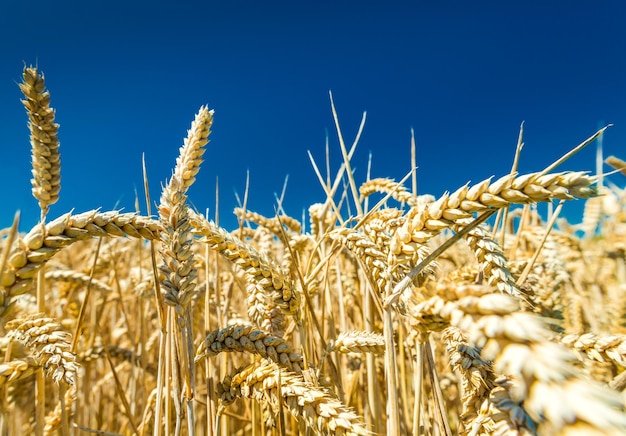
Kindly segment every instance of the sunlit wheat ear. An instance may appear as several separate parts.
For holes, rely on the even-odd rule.
[[[387,255],[361,230],[355,230],[348,228],[334,228],[328,235],[331,240],[339,242],[357,257],[365,267],[368,274],[376,286],[378,291],[382,292],[385,288],[386,279],[384,275],[386,268]]]
[[[565,434],[570,431],[587,431],[594,427],[596,433],[603,431],[607,434],[624,434],[626,430],[626,417],[623,403],[616,392],[588,380],[571,364],[575,356],[565,348],[549,341],[552,334],[548,328],[546,320],[532,314],[520,312],[519,302],[507,295],[496,293],[473,297],[464,297],[457,301],[445,301],[438,296],[412,307],[411,313],[419,328],[432,329],[441,329],[449,323],[467,333],[470,342],[482,348],[481,357],[494,362],[494,370],[498,373],[513,377],[517,383],[517,388],[510,391],[512,401],[524,403],[523,409],[537,425],[538,430],[547,434]]]
[[[189,187],[193,184],[202,162],[206,144],[209,142],[208,138],[211,132],[211,127],[213,123],[214,110],[209,110],[207,106],[202,106],[196,115],[186,138],[178,156],[173,176],[170,180],[170,189],[179,191],[185,193]]]
[[[519,176],[507,175],[493,182],[489,178],[472,186],[466,185],[451,193],[444,194],[434,202],[412,208],[407,214],[407,222],[404,231],[414,242],[426,243],[436,235],[453,224],[470,217],[472,213],[484,211],[488,209],[501,209],[512,204],[525,204],[550,201],[554,199],[568,200],[575,198],[588,198],[597,195],[595,185],[596,179],[583,172],[564,172],[543,175],[532,173]]]
[[[359,417],[350,409],[318,387],[304,380],[302,376],[289,371],[280,369],[277,365],[268,361],[264,361],[248,367],[232,376],[226,377],[223,382],[218,385],[217,392],[223,407],[231,404],[238,398],[250,398],[269,404],[273,411],[277,413],[281,403],[296,418],[304,422],[307,428],[316,434],[329,435],[370,435]]]
[[[62,417],[64,413],[67,416],[73,416],[72,409],[73,411],[73,406],[76,401],[77,394],[75,385],[66,390],[64,397],[65,410],[62,410],[60,401],[55,408],[46,416],[45,420],[44,435],[56,435],[62,426]]]
[[[509,270],[507,261],[499,244],[491,238],[489,233],[484,226],[479,226],[470,231],[465,238],[468,244],[474,253],[486,280],[491,285],[495,287],[501,292],[518,297],[522,297],[520,291],[515,284],[515,280]],[[459,230],[462,226],[455,226],[455,230]],[[470,219],[466,224],[472,223]]]
[[[484,360],[480,355],[480,349],[468,343],[467,339],[459,329],[452,327],[448,327],[442,333],[442,338],[447,350],[452,367],[461,374],[461,382],[463,389],[462,397],[463,407],[461,412],[461,416],[468,425],[476,418],[479,413],[482,404],[488,397],[490,392],[494,386],[494,376],[492,363]]]
[[[347,354],[348,353],[368,353],[376,355],[383,355],[385,352],[385,340],[383,335],[372,332],[362,331],[341,332],[335,340],[329,341],[320,358],[320,362],[318,374],[320,373],[324,362],[330,353],[335,352]]]
[[[575,334],[570,334],[561,338],[561,343],[582,354],[587,356],[587,358],[600,362],[605,362],[610,361],[622,368],[626,368],[626,335],[620,334],[597,335],[590,333],[586,333],[581,335]]]
[[[411,207],[422,205],[432,202],[435,198],[432,195],[428,194],[416,196],[409,192],[406,187],[391,179],[383,178],[376,178],[365,182],[360,186],[359,190],[361,197],[365,198],[375,193],[390,194],[390,197],[401,203],[404,203]]]
[[[272,302],[284,312],[292,315],[298,320],[300,311],[300,298],[294,287],[290,276],[281,271],[274,261],[265,254],[259,252],[249,244],[237,238],[222,228],[191,210],[189,214],[194,233],[203,237],[203,242],[207,243],[211,249],[217,251],[225,258],[245,271],[249,285],[249,302],[248,312],[252,321],[259,326],[264,324],[265,315],[262,311],[263,299],[259,294],[260,290],[271,298]],[[281,337],[284,326],[276,326],[278,331],[272,331],[271,333]]]
[[[59,141],[57,135],[59,125],[54,122],[55,112],[50,106],[50,94],[45,88],[44,75],[36,68],[28,67],[23,70],[23,82],[18,85],[26,98],[22,101],[27,111],[29,122],[32,162],[32,193],[39,202],[43,222],[50,206],[57,202],[60,189],[60,162]]]
[[[197,349],[195,360],[197,362],[206,357],[211,357],[223,352],[246,352],[259,355],[276,363],[282,367],[297,372],[301,372],[303,359],[301,354],[295,352],[292,346],[279,337],[273,336],[252,326],[241,326],[233,325],[223,329],[213,330],[201,343]]]
[[[328,352],[353,353],[371,353],[379,355],[384,354],[385,350],[384,336],[376,333],[363,331],[352,331],[350,332],[343,332],[339,334],[335,340],[330,342],[328,346]]]
[[[96,211],[90,211],[76,215],[66,214],[42,226],[38,224],[34,226],[14,248],[10,256],[0,284],[8,291],[4,299],[4,306],[0,308],[0,319],[7,316],[7,310],[11,308],[13,303],[11,299],[26,292],[31,288],[34,278],[39,270],[55,255],[64,248],[78,241],[103,236],[110,236],[121,237],[128,236],[151,240],[157,238],[161,231],[160,223],[151,219],[133,214],[126,214],[113,211],[101,213]]]
[[[107,353],[114,359],[128,362],[136,367],[141,368],[141,363],[142,357],[130,349],[124,348],[114,345],[109,345],[105,346],[101,345],[90,347],[90,348],[80,353],[77,358],[77,361],[83,366],[87,363],[89,363],[101,358],[105,358]],[[149,364],[145,368],[146,372],[156,376],[156,369],[153,365]]]
[[[161,224],[163,228],[161,252],[163,261],[159,267],[164,276],[161,285],[164,296],[164,301],[176,308],[178,315],[182,315],[184,309],[188,306],[195,287],[197,272],[194,267],[194,258],[192,250],[190,237],[191,225],[189,224],[186,192],[193,183],[200,167],[213,120],[213,113],[204,105],[196,116],[180,151],[173,174],[169,182],[163,189],[159,206],[159,215]]]
[[[19,359],[6,362],[0,363],[0,388],[10,383],[27,378],[35,374],[35,370],[41,366],[36,363],[34,359],[27,359],[25,360]]]
[[[389,279],[396,284],[414,267],[430,254],[429,248],[424,244],[413,242],[408,235],[404,238],[400,236],[406,220],[398,209],[388,208],[373,213],[368,221],[358,229],[346,228],[336,228],[327,234],[330,239],[339,242],[349,250],[360,261],[375,287],[380,293],[384,292]],[[421,281],[427,276],[433,273],[435,264],[433,261],[415,278],[416,282]]]
[[[365,198],[376,192],[381,193],[390,194],[392,198],[401,203],[405,203],[410,206],[415,206],[418,204],[417,197],[412,194],[403,186],[391,179],[383,178],[378,178],[376,179],[371,179],[364,183],[359,187],[359,191],[361,198]]]
[[[282,239],[283,235],[282,234],[281,227],[285,226],[289,232],[299,233],[301,230],[301,226],[299,222],[293,218],[286,216],[280,216],[280,221],[277,217],[269,218],[265,217],[255,212],[241,208],[235,208],[233,212],[238,218],[244,221],[250,222],[266,228],[272,232],[276,236]]]
[[[52,282],[58,281],[59,282],[64,282],[76,284],[84,287],[89,286],[94,290],[96,290],[105,294],[112,294],[113,290],[110,286],[97,279],[95,279],[86,274],[77,271],[69,270],[52,270],[45,273],[45,279]]]
[[[36,314],[10,321],[5,325],[8,332],[7,336],[20,342],[30,349],[37,363],[46,368],[54,381],[58,383],[62,380],[71,385],[75,383],[77,367],[75,355],[70,352],[71,344],[71,334],[63,331],[60,324],[52,318],[46,318],[44,314]]]
[[[337,218],[331,209],[320,203],[316,203],[309,206],[308,213],[309,211],[309,225],[310,231],[314,239],[317,240],[321,239],[332,227]]]

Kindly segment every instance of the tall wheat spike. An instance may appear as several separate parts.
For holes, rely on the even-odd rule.
[[[29,122],[32,162],[32,194],[38,200],[41,211],[42,222],[48,213],[49,206],[57,202],[59,197],[61,174],[58,129],[59,125],[55,121],[55,111],[50,106],[50,93],[46,90],[44,75],[35,67],[25,67],[23,73],[23,82],[18,85],[26,98],[22,101],[27,111]]]

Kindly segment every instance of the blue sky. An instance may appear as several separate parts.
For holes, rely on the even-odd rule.
[[[525,144],[520,165],[521,172],[540,170],[608,122],[615,124],[604,137],[604,153],[626,158],[626,31],[626,6],[617,1],[491,2],[446,1],[336,2],[143,2],[56,2],[5,0],[0,5],[0,182],[2,197],[0,228],[9,226],[16,209],[22,210],[24,231],[38,220],[37,203],[30,193],[30,148],[26,118],[18,88],[23,64],[37,64],[44,72],[61,127],[62,185],[59,202],[50,208],[49,219],[71,210],[79,212],[94,208],[134,210],[135,188],[143,198],[141,156],[145,152],[153,200],[158,200],[160,184],[170,176],[180,146],[197,109],[205,103],[215,110],[215,121],[206,159],[189,198],[199,209],[214,208],[216,177],[220,186],[220,220],[228,228],[234,227],[235,191],[243,195],[247,170],[250,174],[249,209],[273,216],[275,197],[289,174],[284,206],[288,214],[300,218],[303,208],[325,198],[307,156],[308,149],[323,166],[326,131],[330,138],[332,170],[337,170],[341,160],[327,93],[332,90],[346,140],[351,144],[364,110],[368,112],[365,129],[354,160],[356,182],[364,181],[368,155],[373,153],[372,176],[400,179],[410,170],[410,128],[416,131],[419,190],[437,195],[468,182],[505,174],[511,166],[520,123],[525,120]],[[591,147],[562,166],[572,170],[595,170],[595,148]],[[564,209],[571,221],[578,221],[581,203]],[[623,187],[624,178],[616,174],[610,179]]]

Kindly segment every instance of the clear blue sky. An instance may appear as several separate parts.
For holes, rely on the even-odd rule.
[[[21,230],[26,230],[38,220],[37,204],[30,194],[30,152],[27,123],[18,86],[23,64],[38,64],[45,74],[60,127],[62,174],[61,200],[50,209],[50,219],[74,208],[78,213],[93,208],[134,210],[135,188],[142,195],[141,155],[145,152],[153,200],[158,200],[159,187],[170,175],[180,146],[197,109],[205,103],[215,110],[215,122],[205,161],[189,198],[201,211],[215,204],[215,180],[219,177],[222,224],[233,228],[232,208],[236,206],[234,191],[243,194],[247,169],[251,178],[249,208],[272,216],[275,192],[280,193],[285,176],[289,175],[284,209],[297,218],[305,207],[325,198],[306,154],[309,149],[321,165],[324,161],[325,131],[329,132],[333,170],[337,169],[341,160],[330,109],[328,90],[332,90],[347,142],[353,140],[363,111],[367,111],[367,123],[354,161],[357,181],[364,181],[368,154],[373,153],[372,177],[402,178],[410,168],[410,130],[413,126],[417,142],[418,178],[421,191],[437,195],[471,181],[509,172],[520,123],[525,120],[525,142],[520,171],[539,171],[594,132],[603,123],[615,123],[604,137],[604,152],[626,158],[626,6],[620,1],[487,2],[451,1],[373,2],[224,1],[212,2],[108,1],[104,2],[4,0],[0,4],[0,178],[2,197],[0,227],[8,226],[17,208],[24,214]],[[564,165],[563,169],[595,171],[595,148],[591,147]],[[623,187],[623,176],[613,176],[612,180]],[[569,208],[568,217],[578,219]]]

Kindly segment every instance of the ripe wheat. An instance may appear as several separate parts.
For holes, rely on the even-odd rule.
[[[623,394],[626,384],[626,190],[583,172],[552,172],[570,154],[541,171],[486,179],[437,196],[419,193],[385,177],[358,181],[351,162],[358,141],[347,151],[333,105],[343,159],[338,173],[323,176],[311,158],[326,197],[307,208],[308,216],[297,220],[282,211],[270,218],[245,208],[234,209],[241,225],[231,232],[191,209],[188,194],[205,156],[215,113],[204,106],[198,111],[159,199],[157,220],[143,214],[112,211],[70,212],[47,221],[60,192],[59,132],[41,71],[25,67],[21,88],[29,122],[33,169],[32,192],[41,211],[40,223],[20,234],[17,225],[0,232],[0,363],[0,434],[285,434],[548,435],[583,434],[626,434],[626,411]],[[545,223],[534,203],[575,200],[587,202],[581,223]],[[604,133],[603,128],[573,150],[580,150]],[[623,162],[612,157],[606,162],[623,172]],[[497,212],[495,220],[480,221]]]

